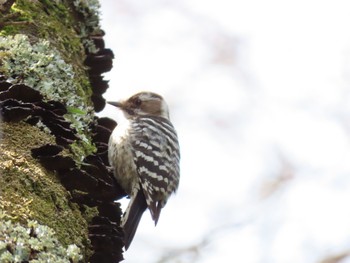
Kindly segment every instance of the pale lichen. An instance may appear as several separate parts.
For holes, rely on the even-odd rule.
[[[73,3],[76,10],[77,11],[81,13],[84,17],[84,24],[86,28],[89,28],[88,32],[92,32],[95,30],[100,30],[99,19],[100,8],[100,4],[98,0],[74,0]]]
[[[87,92],[80,83],[75,80],[75,73],[71,64],[66,63],[58,51],[48,41],[40,39],[33,44],[26,35],[18,34],[13,36],[0,37],[0,71],[7,77],[7,81],[14,83],[23,83],[41,92],[45,99],[59,101],[66,105],[69,113],[64,116],[72,123],[72,127],[76,129],[81,140],[75,143],[81,148],[73,148],[72,150],[79,162],[87,155],[94,151],[95,149],[91,142],[88,128],[93,119],[93,108],[89,99],[91,91]]]
[[[64,117],[72,123],[72,127],[77,130],[79,139],[70,147],[76,161],[80,162],[88,155],[94,152],[96,148],[92,142],[89,127],[93,119],[93,105],[91,99],[92,91],[86,66],[84,64],[85,52],[96,53],[98,50],[89,35],[101,34],[99,19],[99,10],[100,6],[97,0],[74,0],[69,2],[61,0],[49,1],[36,1],[16,0],[11,9],[11,14],[17,14],[13,20],[16,24],[0,28],[0,72],[14,82],[21,82],[41,91],[47,99],[54,99],[62,102],[67,106],[68,114]],[[16,26],[20,20],[30,22],[29,26]],[[23,35],[29,35],[28,39]]]
[[[58,262],[63,263],[78,262],[83,259],[80,249],[74,244],[68,245],[68,247],[63,246],[58,240],[55,235],[55,231],[49,227],[38,223],[37,221],[28,221],[25,227],[18,223],[14,223],[9,220],[1,222],[0,227],[0,262],[31,262],[35,263],[48,262]]]
[[[72,107],[76,107],[86,112],[88,109],[83,109],[85,102],[83,99],[85,97],[74,94],[81,89],[74,82],[75,74],[71,65],[66,63],[62,58],[58,51],[53,48],[47,40],[40,40],[34,44],[30,43],[28,36],[20,34],[6,37],[0,37],[0,53],[2,64],[1,68],[4,73],[8,77],[7,81],[17,82],[20,81],[33,88],[38,90],[50,100],[55,100],[63,102]]]
[[[100,4],[98,0],[74,0],[73,3],[76,11],[83,15],[84,19],[84,23],[79,23],[79,27],[80,35],[82,42],[84,46],[90,53],[94,53],[99,52],[95,45],[93,41],[89,39],[89,35],[101,32],[99,20],[100,8]]]

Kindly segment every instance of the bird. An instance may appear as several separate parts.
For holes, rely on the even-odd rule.
[[[130,198],[127,208],[121,219],[121,225],[124,231],[124,246],[127,251],[133,239],[143,213],[148,208],[156,227],[162,209],[166,204],[170,196],[178,190],[180,175],[180,152],[177,134],[174,127],[170,121],[169,114],[169,108],[163,97],[155,93],[143,91],[138,93],[123,101],[112,102],[108,101],[108,103],[120,109],[123,114],[123,118],[112,132],[108,144],[108,156],[109,162],[114,172],[114,176],[117,181]]]

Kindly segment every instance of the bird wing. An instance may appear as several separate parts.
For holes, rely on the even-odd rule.
[[[134,161],[137,168],[141,186],[153,219],[157,223],[160,213],[161,208],[165,205],[169,196],[177,189],[179,182],[179,164],[180,156],[177,135],[173,126],[168,120],[160,117],[140,117],[134,125],[135,139],[132,146],[134,149]]]

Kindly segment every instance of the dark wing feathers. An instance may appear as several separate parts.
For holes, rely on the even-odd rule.
[[[171,193],[177,189],[179,182],[179,162],[180,156],[177,135],[171,123],[165,118],[151,117],[140,117],[135,123],[138,127],[134,127],[136,137],[133,141],[134,155],[134,160],[138,169],[138,173],[140,177],[140,183],[153,219],[156,223],[158,221],[161,208],[164,206]]]

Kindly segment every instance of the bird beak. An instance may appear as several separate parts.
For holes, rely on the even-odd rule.
[[[123,107],[123,103],[119,102],[114,102],[108,101],[107,103],[116,107],[122,108]]]
[[[123,101],[119,102],[110,102],[108,101],[107,103],[116,107],[120,108],[123,112],[128,114],[129,115],[134,115],[134,114],[133,110],[128,107],[128,103]]]

